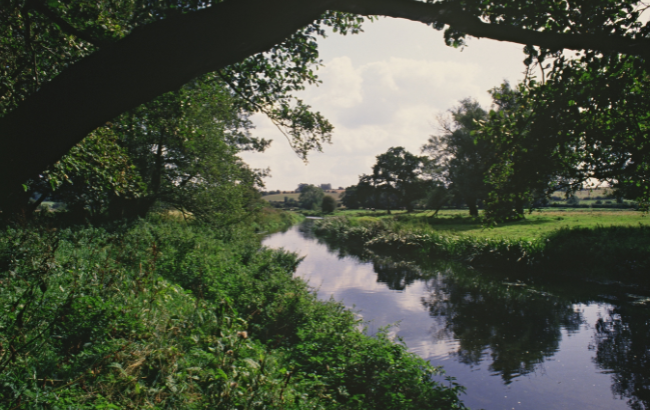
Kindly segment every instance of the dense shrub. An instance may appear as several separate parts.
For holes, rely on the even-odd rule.
[[[358,320],[337,302],[319,302],[303,281],[291,277],[299,261],[295,254],[262,249],[251,231],[216,232],[208,228],[176,221],[150,220],[129,227],[61,229],[34,228],[5,230],[0,236],[0,407],[10,409],[201,409],[324,408],[446,409],[463,407],[457,400],[461,388],[456,385],[442,386],[431,379],[440,371],[382,333],[373,339],[358,332]]]
[[[321,206],[322,211],[326,213],[331,213],[335,211],[337,206],[335,198],[329,195],[325,195],[322,201]]]

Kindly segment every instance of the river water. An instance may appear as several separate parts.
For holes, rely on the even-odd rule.
[[[443,366],[448,376],[452,376],[468,390],[461,398],[471,409],[650,409],[650,293],[613,283],[593,283],[554,276],[513,278],[500,272],[480,272],[461,265],[441,262],[400,260],[399,255],[374,255],[322,241],[314,237],[308,221],[285,232],[271,235],[264,240],[264,246],[295,252],[304,257],[295,274],[308,282],[322,299],[334,298],[357,312],[366,321],[367,333],[372,334],[381,328],[392,324],[390,332],[402,339],[409,349],[437,366]]]

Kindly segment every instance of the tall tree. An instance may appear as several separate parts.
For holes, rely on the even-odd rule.
[[[643,206],[650,198],[650,116],[648,112],[650,82],[648,73],[638,60],[631,57],[610,56],[594,65],[584,61],[565,61],[561,58],[555,60],[551,71],[544,84],[531,79],[517,88],[516,104],[512,104],[514,94],[506,90],[494,90],[495,102],[509,105],[508,115],[500,115],[495,111],[477,133],[478,137],[495,145],[498,153],[497,160],[489,172],[490,182],[493,188],[490,194],[489,208],[493,208],[496,219],[502,219],[510,214],[523,214],[523,203],[532,204],[535,196],[559,190],[574,190],[599,182],[606,183],[615,189],[618,195],[638,200]]]
[[[486,175],[494,158],[494,151],[490,142],[484,140],[476,141],[473,133],[487,117],[487,112],[481,108],[479,103],[471,99],[460,100],[460,105],[450,111],[451,120],[440,119],[442,134],[430,137],[428,141],[422,148],[423,153],[428,154],[430,162],[428,166],[437,178],[443,181],[450,191],[461,197],[468,207],[471,216],[478,216],[478,201],[486,200],[489,188],[485,181]]]
[[[179,91],[168,93],[117,118],[114,126],[148,187],[147,195],[136,204],[142,213],[155,203],[176,209],[184,214],[190,214],[195,218],[221,223],[229,223],[247,213],[253,189],[261,187],[260,173],[249,169],[237,155],[242,150],[263,151],[270,142],[253,137],[248,133],[252,126],[245,112],[239,107],[219,76],[205,75],[183,86]]]
[[[308,185],[302,187],[298,200],[300,207],[305,209],[312,210],[319,210],[324,197],[324,193],[322,189],[313,185]]]
[[[341,198],[342,204],[351,209],[355,209],[364,207],[369,208],[374,208],[377,206],[376,202],[375,193],[370,176],[366,175],[362,175],[357,185],[347,187]]]
[[[119,136],[112,127],[103,127],[96,130],[68,153],[63,158],[25,186],[25,191],[33,200],[29,205],[30,210],[36,209],[46,199],[64,203],[68,211],[72,212],[77,220],[89,219],[96,220],[104,217],[116,201],[140,201],[146,194],[146,185],[125,148],[119,145]]]
[[[413,210],[413,202],[418,199],[422,198],[425,194],[423,187],[423,182],[420,177],[422,168],[423,158],[412,154],[407,151],[402,147],[391,147],[386,153],[378,155],[370,177],[375,194],[381,203],[387,210],[390,215],[392,209],[399,207],[405,207],[409,212]]]
[[[325,195],[322,200],[321,204],[321,208],[323,212],[327,213],[331,213],[335,211],[337,206],[336,199],[333,197],[329,195]]]

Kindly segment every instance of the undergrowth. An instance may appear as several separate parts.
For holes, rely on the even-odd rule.
[[[109,229],[88,227],[59,229],[36,226],[5,230],[0,236],[0,407],[4,409],[294,409],[438,409],[463,408],[457,397],[463,389],[451,380],[443,385],[431,379],[442,371],[408,351],[403,344],[391,340],[385,331],[372,338],[358,331],[359,321],[338,302],[320,302],[302,281],[291,276],[300,260],[292,253],[262,249],[251,231],[213,232],[211,228],[177,221],[151,220]]]

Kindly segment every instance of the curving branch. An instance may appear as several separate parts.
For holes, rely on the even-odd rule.
[[[593,34],[577,34],[545,32],[519,28],[503,24],[485,23],[475,16],[457,9],[448,4],[426,3],[414,0],[337,0],[332,6],[337,10],[362,15],[380,15],[388,17],[402,18],[427,24],[437,23],[449,25],[453,29],[474,37],[490,39],[527,45],[534,45],[552,50],[570,49],[575,50],[592,50],[650,57],[650,39],[637,40],[621,36],[612,36]]]
[[[72,65],[28,98],[18,107],[0,119],[0,193],[0,208],[11,202],[8,191],[19,197],[22,184],[57,161],[94,129],[117,116],[166,92],[175,90],[199,75],[215,71],[243,60],[252,55],[266,51],[317,19],[328,9],[329,0],[227,0],[210,8],[159,21],[136,29],[128,36]]]

